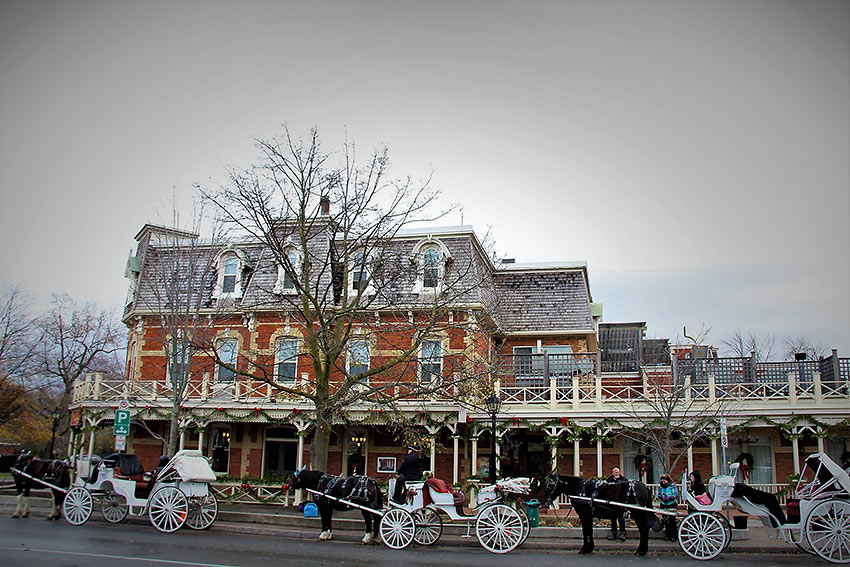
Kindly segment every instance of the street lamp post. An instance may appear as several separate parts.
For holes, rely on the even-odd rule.
[[[485,401],[486,407],[491,417],[491,447],[489,469],[490,483],[495,485],[496,479],[496,417],[499,411],[501,405],[501,401],[496,395],[490,395]]]
[[[52,425],[52,433],[50,447],[50,459],[54,459],[54,448],[56,428],[60,414],[59,408],[53,409],[52,416],[53,420]]]

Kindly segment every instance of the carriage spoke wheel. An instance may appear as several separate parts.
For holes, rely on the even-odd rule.
[[[723,550],[725,551],[731,543],[732,537],[732,528],[727,518],[720,513],[713,513],[714,517],[719,519],[724,529],[725,533],[726,542]]]
[[[413,539],[417,544],[424,546],[432,545],[437,542],[441,535],[443,530],[443,523],[439,513],[430,508],[423,508],[413,512],[413,518],[415,525],[415,529]]]
[[[155,528],[162,532],[169,533],[176,531],[185,524],[188,513],[188,502],[186,496],[177,488],[173,486],[162,486],[152,496],[148,505],[148,516]]]
[[[485,508],[478,514],[476,521],[476,534],[480,543],[484,548],[493,553],[506,553],[514,549],[522,543],[525,530],[520,515],[517,510],[510,506],[503,504],[496,504]]]
[[[380,524],[380,533],[384,544],[393,549],[402,549],[408,546],[414,540],[415,527],[415,523],[412,515],[404,509],[398,508],[392,508],[382,516]]]
[[[108,492],[101,498],[101,511],[105,520],[110,523],[120,523],[127,517],[129,510],[126,500],[123,496],[115,492]]]
[[[698,560],[710,560],[720,554],[728,544],[729,536],[720,518],[712,514],[701,512],[694,512],[685,517],[679,528],[678,535],[678,542],[683,551],[689,556]]]
[[[206,496],[200,497],[190,497],[188,502],[189,508],[186,520],[186,524],[189,528],[197,530],[207,529],[216,520],[218,509],[217,499],[213,493],[209,492]]]
[[[518,507],[516,509],[520,517],[522,523],[523,533],[521,540],[519,545],[522,545],[527,539],[530,533],[530,521],[526,512],[522,508]]]
[[[805,523],[806,537],[808,543],[817,555],[833,563],[850,563],[850,502],[843,500],[826,500],[817,504],[811,511]]]
[[[77,486],[70,489],[66,495],[62,505],[63,514],[66,520],[73,525],[81,525],[87,521],[91,516],[93,509],[93,499],[91,494],[87,489]]]

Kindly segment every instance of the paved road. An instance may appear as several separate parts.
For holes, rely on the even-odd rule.
[[[0,520],[0,564],[4,567],[62,566],[101,567],[169,567],[175,565],[194,567],[252,567],[256,566],[295,567],[338,567],[384,565],[411,567],[470,567],[484,565],[488,567],[514,567],[520,563],[537,567],[562,567],[579,560],[583,567],[609,567],[613,565],[654,565],[698,567],[702,564],[677,553],[663,551],[651,552],[644,558],[637,558],[629,553],[606,550],[581,559],[572,551],[561,550],[553,551],[519,549],[505,555],[493,555],[478,547],[451,547],[413,548],[397,551],[381,547],[368,547],[349,541],[318,542],[310,540],[234,533],[214,527],[210,531],[198,532],[184,529],[174,534],[160,534],[149,523],[136,522],[116,526],[94,521],[76,528],[63,521],[50,522],[37,518],[17,521],[4,516]],[[754,567],[800,567],[804,565],[830,565],[819,559],[799,554],[726,553],[708,564],[717,567],[741,566]]]

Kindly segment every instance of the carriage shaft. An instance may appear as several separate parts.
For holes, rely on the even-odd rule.
[[[580,496],[575,496],[569,495],[570,500],[575,499],[591,502],[608,505],[650,512],[668,516],[676,516],[677,512],[671,512],[660,509],[650,508],[629,504]]]
[[[69,489],[64,489],[42,480],[23,472],[13,468],[12,467],[11,472],[17,474],[46,486],[52,489],[60,491],[66,495]]]
[[[345,504],[377,515],[381,515],[384,513],[380,510],[377,510],[343,499],[327,495],[321,492],[311,489],[305,489],[307,492]]]

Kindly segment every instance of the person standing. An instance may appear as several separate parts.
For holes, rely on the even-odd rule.
[[[623,508],[619,515],[611,519],[611,535],[606,539],[611,540],[626,541],[625,519],[624,516],[625,511]],[[606,482],[615,483],[629,482],[621,473],[619,467],[613,467],[611,473]],[[619,535],[618,532],[618,524],[619,526]]]
[[[663,511],[676,512],[678,505],[678,490],[676,485],[672,480],[669,474],[665,473],[660,477],[659,487],[657,497],[660,503],[660,507]],[[661,519],[665,529],[665,536],[668,541],[677,541],[677,528],[676,517],[664,515]]]

